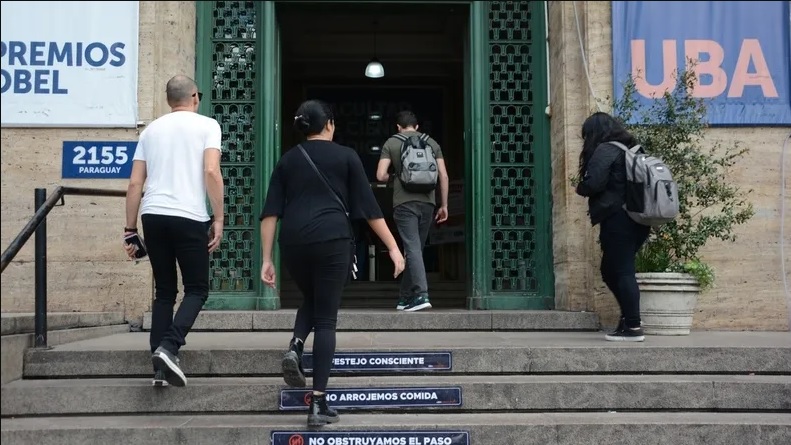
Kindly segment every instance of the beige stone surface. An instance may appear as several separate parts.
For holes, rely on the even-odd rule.
[[[125,257],[120,245],[120,234],[125,223],[123,198],[79,197],[67,196],[65,206],[54,208],[48,221],[48,309],[55,311],[93,311],[102,310],[123,311],[130,321],[142,321],[143,313],[150,308],[152,281],[148,262],[134,267]],[[63,140],[137,140],[140,129],[24,129],[4,128],[2,132],[2,171],[0,175],[0,206],[2,217],[0,238],[3,248],[7,247],[33,215],[33,193],[35,188],[44,187],[51,193],[57,185],[126,190],[126,180],[83,180],[61,179],[61,149]],[[145,123],[168,111],[164,91],[165,81],[176,74],[194,75],[195,57],[195,3],[188,1],[140,1],[139,76],[138,96],[139,118]],[[33,237],[3,274],[1,284],[2,312],[32,311],[33,307]]]
[[[553,218],[553,244],[556,284],[556,304],[559,309],[597,311],[605,325],[617,320],[616,303],[602,283],[598,272],[600,251],[596,241],[598,229],[590,227],[584,200],[576,195],[568,180],[576,173],[581,123],[598,104],[590,92],[578,36],[577,18],[593,92],[601,105],[612,95],[612,66],[610,2],[549,2],[549,27]],[[787,129],[775,128],[711,129],[710,141],[741,141],[753,150],[732,177],[745,187],[754,190],[750,197],[757,214],[748,224],[739,228],[737,243],[711,242],[703,256],[715,269],[718,278],[713,289],[701,295],[694,328],[788,330],[780,257],[780,154]],[[66,206],[54,209],[49,222],[49,298],[51,310],[121,310],[133,321],[139,320],[150,305],[152,281],[147,263],[134,266],[125,259],[117,238],[125,218],[122,198],[67,197]],[[128,140],[137,137],[138,131],[121,129],[3,129],[2,134],[2,166],[0,202],[2,213],[2,246],[6,247],[33,214],[33,188],[63,185],[125,189],[126,181],[104,180],[60,180],[61,141],[87,139]],[[195,3],[183,1],[141,1],[140,6],[139,118],[146,123],[167,111],[164,94],[164,82],[175,73],[194,74],[195,57]],[[2,276],[2,311],[32,311],[33,299],[32,239]],[[791,209],[791,190],[787,190],[786,206]],[[788,254],[791,258],[791,235],[787,235]],[[791,156],[787,158],[786,170],[791,172]],[[787,226],[791,226],[791,217],[786,216]]]
[[[604,325],[616,323],[618,311],[614,299],[603,285],[598,270],[600,251],[596,241],[598,229],[590,230],[584,205],[568,183],[568,178],[575,174],[576,160],[581,146],[580,125],[596,105],[585,75],[576,22],[578,18],[594,95],[608,112],[606,103],[613,94],[612,83],[611,13],[610,2],[549,2],[550,36],[550,66],[552,81],[552,142],[554,251],[556,268],[556,301],[558,308],[575,310],[588,308],[596,310]],[[714,240],[702,251],[703,259],[713,267],[717,276],[714,288],[700,295],[694,322],[695,329],[723,329],[788,330],[788,310],[784,291],[780,250],[780,195],[782,184],[780,172],[782,146],[789,133],[788,128],[714,128],[707,133],[707,144],[737,142],[751,149],[751,153],[739,163],[731,178],[746,190],[752,190],[749,197],[757,213],[748,223],[736,229],[737,241],[733,243]],[[791,230],[786,231],[787,257],[791,257]],[[786,207],[791,209],[791,189],[786,184]],[[786,156],[786,171],[791,173],[791,156]],[[787,259],[786,274],[791,273],[791,260]],[[791,226],[791,218],[786,214],[786,227]]]

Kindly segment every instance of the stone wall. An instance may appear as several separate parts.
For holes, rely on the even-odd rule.
[[[556,305],[560,309],[597,311],[605,323],[612,324],[617,321],[618,312],[614,299],[604,286],[598,272],[600,253],[597,243],[598,228],[592,229],[587,218],[584,200],[576,195],[568,180],[575,173],[581,145],[580,128],[583,121],[596,107],[585,73],[579,35],[582,39],[593,91],[606,112],[606,100],[613,95],[612,83],[611,10],[609,2],[565,2],[551,1],[549,7],[552,134],[554,258],[556,266]],[[703,251],[703,257],[716,271],[715,287],[700,296],[693,326],[698,329],[765,330],[788,330],[788,325],[780,258],[780,197],[781,187],[780,162],[783,143],[789,132],[782,128],[723,128],[708,130],[708,143],[737,141],[752,150],[737,168],[733,178],[742,188],[754,190],[750,196],[756,214],[749,223],[738,227],[736,243],[711,242]],[[786,188],[786,207],[791,209],[791,190]],[[791,171],[791,155],[786,161],[786,171]],[[791,236],[787,235],[786,242],[791,253]],[[791,225],[791,217],[786,216],[786,226]],[[791,261],[787,260],[787,271],[791,272]]]
[[[124,199],[119,198],[80,197],[67,196],[65,206],[53,209],[47,222],[48,238],[48,307],[50,311],[123,311],[129,321],[141,321],[143,312],[149,309],[152,296],[152,280],[148,263],[135,265],[127,260],[121,246],[121,236],[125,221]],[[0,238],[3,248],[7,247],[33,215],[33,190],[42,186],[50,192],[59,185],[126,190],[127,180],[83,180],[61,179],[61,145],[63,140],[136,140],[143,126],[138,129],[24,129],[4,128],[2,132],[2,161],[0,201],[2,212],[2,232]],[[145,124],[168,111],[165,95],[165,82],[174,75],[182,73],[193,76],[195,63],[195,3],[190,1],[140,1],[139,73],[138,102],[140,120]],[[33,311],[34,305],[33,237],[3,273],[1,282],[2,312]]]
[[[561,309],[597,311],[606,323],[613,323],[618,313],[612,297],[603,285],[598,272],[599,251],[596,242],[597,228],[591,228],[585,213],[585,203],[568,183],[576,171],[582,121],[596,108],[585,75],[576,22],[578,18],[593,89],[597,98],[606,98],[612,95],[610,2],[553,2],[549,3],[552,170],[554,250],[557,307]],[[754,189],[751,198],[757,213],[750,223],[739,228],[737,243],[712,242],[703,253],[718,275],[714,288],[701,296],[695,320],[695,328],[783,330],[788,328],[780,261],[780,156],[786,129],[773,128],[711,129],[710,140],[737,140],[753,149],[734,177],[746,188]],[[129,321],[138,321],[150,306],[152,282],[149,265],[128,263],[120,246],[120,232],[124,223],[124,202],[119,198],[67,197],[65,206],[54,209],[48,222],[49,248],[49,308],[53,311],[123,311]],[[60,178],[61,146],[62,140],[127,140],[137,138],[138,131],[122,129],[3,129],[2,134],[2,162],[0,200],[2,215],[1,246],[6,247],[33,214],[33,188],[63,185],[126,189],[126,180],[64,180]],[[195,2],[168,1],[164,2],[140,1],[139,119],[146,123],[167,111],[163,87],[168,78],[177,73],[193,75],[195,62]],[[1,292],[3,312],[33,311],[33,244],[32,239],[3,274]],[[786,207],[791,209],[791,190],[787,190]]]

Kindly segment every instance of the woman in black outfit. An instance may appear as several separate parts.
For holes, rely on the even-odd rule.
[[[623,208],[626,200],[626,176],[625,155],[622,149],[606,142],[611,141],[619,142],[630,148],[637,145],[637,141],[619,122],[607,113],[597,112],[590,116],[582,125],[583,150],[580,156],[579,173],[581,180],[576,189],[577,194],[588,198],[589,215],[593,226],[600,224],[600,242],[603,254],[601,262],[601,273],[603,280],[618,302],[621,312],[621,318],[616,330],[605,337],[610,341],[645,341],[640,316],[640,293],[636,279],[635,260],[637,253],[649,235],[650,227],[635,223]]]
[[[318,426],[339,421],[338,413],[328,407],[325,394],[336,345],[336,326],[342,291],[351,278],[354,243],[351,220],[364,219],[387,247],[395,267],[394,278],[404,270],[404,259],[376,201],[361,161],[354,150],[332,142],[335,126],[332,112],[328,104],[311,99],[300,106],[294,119],[294,126],[307,139],[281,157],[272,174],[264,207],[261,214],[262,257],[262,281],[274,289],[276,275],[272,261],[272,248],[278,219],[282,220],[279,237],[281,260],[305,298],[296,315],[293,338],[282,362],[285,383],[295,387],[307,386],[301,361],[304,343],[311,330],[315,330],[313,349],[313,392],[308,417],[308,426]]]

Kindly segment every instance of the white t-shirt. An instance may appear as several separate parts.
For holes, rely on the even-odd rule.
[[[218,122],[214,119],[188,111],[176,111],[165,115],[151,122],[140,136],[133,160],[146,161],[147,179],[140,213],[182,217],[202,222],[209,221],[206,202],[206,189],[204,177],[204,150],[209,149],[221,150],[222,131]]]

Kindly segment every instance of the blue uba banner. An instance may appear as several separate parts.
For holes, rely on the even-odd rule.
[[[429,371],[450,371],[452,367],[452,353],[445,351],[438,352],[340,352],[335,354],[331,371],[344,373],[365,372],[369,373],[382,372],[406,372]],[[303,366],[307,372],[312,372],[312,353],[304,353],[303,358]]]
[[[440,407],[462,407],[462,392],[460,387],[389,387],[387,388],[353,388],[331,389],[327,390],[327,400],[333,408],[346,409],[381,408]],[[280,400],[280,410],[308,410],[312,391],[299,389],[282,389]]]
[[[62,178],[125,179],[130,177],[134,155],[137,145],[137,141],[64,141],[62,157]]]
[[[699,80],[692,95],[706,100],[709,123],[713,125],[791,125],[791,51],[788,1],[696,1],[692,2],[656,1],[612,1],[614,90],[617,100],[623,96],[622,84],[630,75],[634,76],[641,106],[649,106],[652,99],[673,88],[677,72],[686,68],[688,59],[695,61],[694,70]]]
[[[339,431],[325,432],[299,431],[295,432],[285,431],[272,431],[271,445],[470,445],[469,431],[374,431]]]

